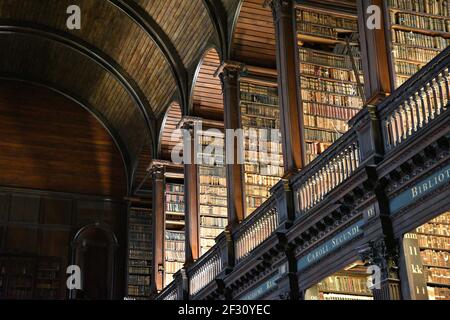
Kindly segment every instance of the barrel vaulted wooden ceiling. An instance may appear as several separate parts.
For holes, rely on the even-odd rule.
[[[108,128],[121,148],[129,173],[134,173],[143,150],[150,147],[152,154],[156,153],[159,128],[168,107],[176,99],[187,111],[193,79],[197,66],[205,51],[212,46],[216,47],[224,58],[228,53],[228,17],[233,17],[240,0],[0,0],[0,77],[18,79],[39,83],[60,91],[91,110]],[[67,17],[67,7],[77,4],[81,9],[81,30],[69,30],[66,25]]]
[[[0,0],[0,78],[25,80],[47,86],[68,96],[91,111],[109,130],[121,151],[130,178],[146,166],[142,163],[157,154],[161,148],[159,135],[162,124],[168,123],[167,110],[175,100],[180,106],[183,114],[215,111],[215,117],[220,118],[221,96],[217,80],[212,78],[212,69],[222,61],[233,59],[256,66],[275,67],[275,44],[273,24],[269,8],[263,8],[264,0]],[[66,25],[67,17],[67,7],[77,4],[81,9],[81,30],[69,30]],[[211,93],[204,91],[209,87],[213,87]],[[213,53],[210,48],[216,48],[217,54]]]

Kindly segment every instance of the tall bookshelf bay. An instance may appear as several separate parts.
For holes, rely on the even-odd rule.
[[[358,25],[356,16],[329,11],[324,11],[302,6],[298,6],[296,11],[297,39],[299,62],[299,76],[304,122],[306,159],[308,163],[312,161],[348,130],[348,121],[363,107],[362,88],[364,81],[362,74],[362,63],[358,43]]]
[[[412,1],[402,0],[387,0],[386,7],[389,24],[389,28],[391,32],[391,45],[393,66],[395,73],[395,86],[399,87],[450,44],[450,8],[449,1],[445,0],[416,0]]]
[[[225,145],[224,142],[225,138],[223,132],[217,129],[199,132],[200,140],[203,152],[202,156],[203,160],[201,165],[198,165],[199,193],[200,239],[201,255],[205,254],[209,249],[215,245],[215,240],[218,235],[224,231],[228,223],[227,212],[227,193],[226,170],[224,158]]]
[[[270,197],[270,190],[280,179],[284,172],[281,141],[280,124],[280,111],[277,86],[254,84],[250,82],[241,81],[240,87],[241,93],[240,99],[241,115],[241,124],[245,134],[245,163],[244,167],[245,179],[244,183],[245,187],[245,193],[246,215],[248,216]]]

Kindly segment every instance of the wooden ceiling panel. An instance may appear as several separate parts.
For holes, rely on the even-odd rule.
[[[39,0],[21,0],[18,6],[16,0],[0,0],[0,18],[30,22],[39,24],[70,33],[79,38],[94,45],[121,65],[127,73],[135,80],[146,96],[153,112],[158,116],[163,115],[167,106],[176,90],[176,81],[164,56],[153,40],[133,21],[119,9],[107,1],[101,0]],[[82,30],[68,30],[66,26],[67,16],[66,12],[68,5],[79,5],[82,11]]]
[[[276,57],[275,32],[272,13],[270,8],[263,8],[264,0],[244,0],[242,5],[233,35],[232,50],[232,59],[246,63],[250,65],[265,67],[275,69],[276,67]]]
[[[171,153],[173,149],[177,144],[182,142],[182,138],[181,134],[176,134],[176,129],[182,118],[182,113],[180,105],[174,101],[171,105],[167,111],[161,134],[160,147],[160,160],[171,160]]]
[[[205,56],[199,70],[195,85],[193,97],[193,107],[194,115],[204,118],[215,120],[223,120],[223,97],[221,84],[219,78],[214,76],[214,74],[220,66],[220,59],[216,50],[210,49]]]
[[[159,24],[172,41],[186,66],[192,65],[205,49],[214,31],[209,15],[203,3],[203,0],[162,0],[156,1],[140,0],[136,0]]]
[[[97,64],[76,53],[63,45],[40,38],[25,35],[9,34],[0,34],[0,40],[2,47],[0,54],[0,76],[11,76],[49,84],[83,98],[85,102],[96,109],[118,133],[127,147],[130,157],[136,159],[144,142],[150,138],[144,121],[139,111],[136,107],[132,99],[121,85],[108,73]],[[129,130],[130,126],[134,130]]]

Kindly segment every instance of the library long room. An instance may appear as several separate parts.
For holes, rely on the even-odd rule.
[[[287,300],[296,301],[450,300],[450,0],[79,0],[0,0],[0,300],[175,301]]]

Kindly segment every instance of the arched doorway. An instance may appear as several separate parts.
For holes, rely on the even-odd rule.
[[[113,232],[106,227],[97,224],[84,227],[77,233],[72,244],[72,258],[73,264],[79,267],[81,271],[81,277],[82,289],[70,293],[70,299],[95,300],[110,300],[114,298],[114,281],[116,253],[118,246],[117,240]]]

